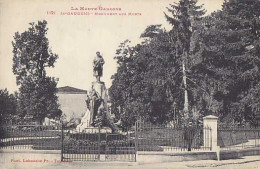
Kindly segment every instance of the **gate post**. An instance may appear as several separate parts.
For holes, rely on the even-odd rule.
[[[212,115],[208,115],[210,116],[203,117],[203,123],[204,131],[203,129],[204,139],[204,147],[210,146],[212,149],[213,152],[214,150],[217,154],[217,155],[218,161],[220,157],[219,156],[220,147],[217,145],[217,141],[218,137],[217,134],[218,128],[217,130],[218,124],[218,117]],[[208,131],[209,129],[210,131],[210,132]]]
[[[134,140],[135,146],[135,162],[137,162],[138,147],[138,129],[139,125],[138,124],[138,119],[135,123],[135,142]]]
[[[63,142],[64,138],[63,127],[63,123],[61,123],[61,161],[63,161],[63,145],[64,147]]]

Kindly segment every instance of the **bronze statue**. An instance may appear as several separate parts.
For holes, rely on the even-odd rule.
[[[103,66],[105,62],[103,58],[100,54],[100,52],[96,52],[96,57],[94,58],[93,65],[93,74],[95,78],[96,76],[97,81],[100,82],[100,77],[102,77],[103,73]]]
[[[96,52],[96,57],[94,58],[93,65],[93,74],[96,78],[96,82],[92,82],[92,86],[86,98],[87,113],[88,113],[86,116],[88,123],[85,127],[86,128],[91,126],[92,127],[109,127],[111,128],[113,132],[119,130],[117,126],[113,123],[113,120],[110,115],[108,111],[107,100],[108,96],[107,94],[107,90],[105,86],[105,83],[100,81],[100,77],[102,77],[103,73],[103,66],[105,62],[103,58],[100,54],[100,52]],[[78,126],[78,129],[82,128],[85,126],[82,124]]]
[[[77,126],[77,130],[81,131],[86,130],[90,127],[90,128],[94,127],[95,128],[100,127],[102,128],[107,127],[111,128],[112,132],[116,132],[119,131],[118,125],[114,124],[114,123],[113,119],[110,114],[107,103],[108,99],[108,95],[105,83],[100,81],[100,77],[102,77],[103,73],[103,66],[105,62],[103,58],[100,54],[100,52],[96,52],[96,56],[93,62],[93,74],[96,78],[96,81],[92,82],[92,86],[90,90],[86,94],[86,98],[85,103],[86,101],[87,110],[83,118],[82,117],[82,122]]]

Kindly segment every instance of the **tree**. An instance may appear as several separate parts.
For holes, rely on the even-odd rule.
[[[256,124],[259,119],[259,111],[260,71],[259,73],[260,49],[259,43],[260,39],[260,11],[259,13],[260,2],[256,0],[232,0],[224,2],[222,10],[211,14],[212,15],[204,19],[204,28],[200,28],[196,33],[198,43],[194,46],[193,50],[196,60],[201,60],[193,67],[192,74],[203,79],[197,84],[200,86],[206,86],[202,82],[207,83],[207,90],[211,97],[210,102],[204,99],[205,103],[209,109],[216,111],[221,118],[226,121],[250,122],[252,124]]]
[[[110,91],[112,105],[112,109],[126,126],[130,126],[139,118],[143,118],[155,123],[166,123],[171,121],[177,107],[178,110],[184,110],[184,114],[177,111],[177,115],[182,117],[184,123],[192,117],[191,113],[198,116],[193,118],[200,118],[200,115],[206,115],[215,113],[219,116],[221,120],[243,122],[249,122],[256,125],[259,120],[260,99],[260,74],[259,70],[260,60],[260,13],[259,15],[260,2],[256,0],[235,0],[225,1],[222,10],[214,12],[211,15],[203,17],[205,13],[201,6],[197,6],[195,0],[180,0],[179,3],[172,5],[168,10],[172,15],[165,14],[167,21],[173,25],[173,29],[167,32],[158,25],[149,25],[142,35],[143,42],[133,47],[129,47],[128,41],[122,43],[117,51],[117,55],[118,69],[116,74],[112,77],[113,81]]]
[[[229,60],[232,64],[231,69],[235,72],[232,79],[234,83],[229,85],[229,95],[231,102],[231,109],[230,113],[235,120],[240,122],[244,121],[248,121],[253,124],[257,123],[260,117],[259,118],[260,101],[259,103],[260,79],[260,48],[259,44],[260,40],[260,13],[259,9],[260,5],[260,2],[256,0],[232,0],[228,1],[223,4],[223,10],[222,17],[224,22],[223,23],[222,30],[225,35],[226,43],[224,51],[227,56],[230,56],[225,60]]]
[[[53,53],[49,46],[49,42],[46,36],[48,28],[47,27],[47,23],[44,19],[44,21],[40,21],[36,24],[31,22],[28,30],[22,33],[16,32],[14,37],[13,46],[13,72],[16,76],[17,85],[20,85],[19,92],[19,97],[18,101],[19,105],[19,109],[22,116],[31,116],[32,118],[42,124],[43,119],[47,116],[53,117],[54,114],[60,114],[59,112],[56,93],[57,91],[57,79],[50,77],[46,76],[46,67],[54,67],[54,63],[55,63],[59,55]]]
[[[171,13],[171,17],[165,13],[165,16],[167,20],[173,27],[172,35],[174,40],[177,42],[175,44],[176,58],[178,58],[181,65],[182,70],[182,74],[184,89],[184,113],[185,119],[188,119],[190,115],[189,112],[189,103],[188,94],[189,88],[188,90],[187,75],[188,70],[190,55],[191,57],[190,51],[192,40],[192,36],[195,29],[196,31],[196,22],[200,20],[205,13],[205,10],[203,9],[203,5],[199,6],[197,4],[197,0],[180,0],[179,3],[171,4],[170,3],[170,8],[166,8],[169,10],[167,11]]]
[[[131,125],[129,123],[130,121],[136,118],[136,113],[132,111],[131,110],[129,106],[130,104],[131,106],[132,88],[132,84],[131,82],[133,78],[132,78],[134,74],[134,71],[132,67],[133,63],[132,57],[133,53],[133,49],[130,45],[131,41],[127,40],[125,41],[119,45],[119,49],[116,51],[116,55],[114,59],[118,60],[117,61],[118,67],[117,72],[116,74],[112,76],[113,82],[112,80],[112,85],[109,90],[109,94],[111,99],[112,105],[112,110],[115,114],[118,120],[122,120],[123,126],[124,127],[126,128]]]
[[[179,87],[180,79],[172,80],[172,72],[178,73],[176,72],[180,71],[171,65],[177,64],[174,61],[174,49],[170,41],[171,36],[159,25],[152,25],[147,27],[147,28],[141,36],[145,40],[141,43],[131,48],[128,40],[120,45],[117,51],[115,59],[117,59],[118,67],[117,73],[112,76],[113,81],[109,91],[112,104],[112,111],[116,113],[117,117],[122,121],[125,126],[132,126],[136,120],[140,118],[148,120],[154,123],[165,123],[172,120],[173,112],[173,99],[178,97],[179,90],[175,89]]]
[[[0,90],[0,124],[5,124],[11,122],[17,114],[16,108],[17,106],[17,102],[16,97],[12,94],[8,94],[10,93],[6,90],[8,89],[3,89],[5,90]]]

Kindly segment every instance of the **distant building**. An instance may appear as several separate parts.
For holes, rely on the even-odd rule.
[[[83,116],[87,109],[85,99],[86,101],[87,96],[87,92],[88,91],[75,88],[68,86],[64,86],[66,87],[62,87],[58,88],[57,97],[58,95],[58,101],[60,105],[60,108],[65,116],[68,122],[71,118],[80,118]]]

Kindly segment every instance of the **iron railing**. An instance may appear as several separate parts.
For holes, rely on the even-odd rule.
[[[61,144],[61,126],[55,126],[35,125],[14,125],[10,126],[0,126],[0,149],[25,149],[44,150],[60,150]]]
[[[136,161],[136,153],[135,149],[134,138],[130,138],[130,133],[111,133],[109,130],[97,128],[87,128],[83,131],[69,130],[64,130],[62,153],[62,160],[83,161]]]
[[[175,126],[159,125],[155,125],[149,122],[137,121],[136,124],[136,145],[138,151],[192,151],[211,150],[211,144],[204,145],[204,139],[212,139],[211,132],[211,128],[196,125],[186,126]],[[203,134],[204,131],[204,136]]]
[[[253,126],[245,125],[237,126],[238,125],[223,124],[223,123],[218,125],[218,145],[219,145],[221,149],[225,150],[238,149],[243,149],[247,148],[260,147],[260,126]]]

